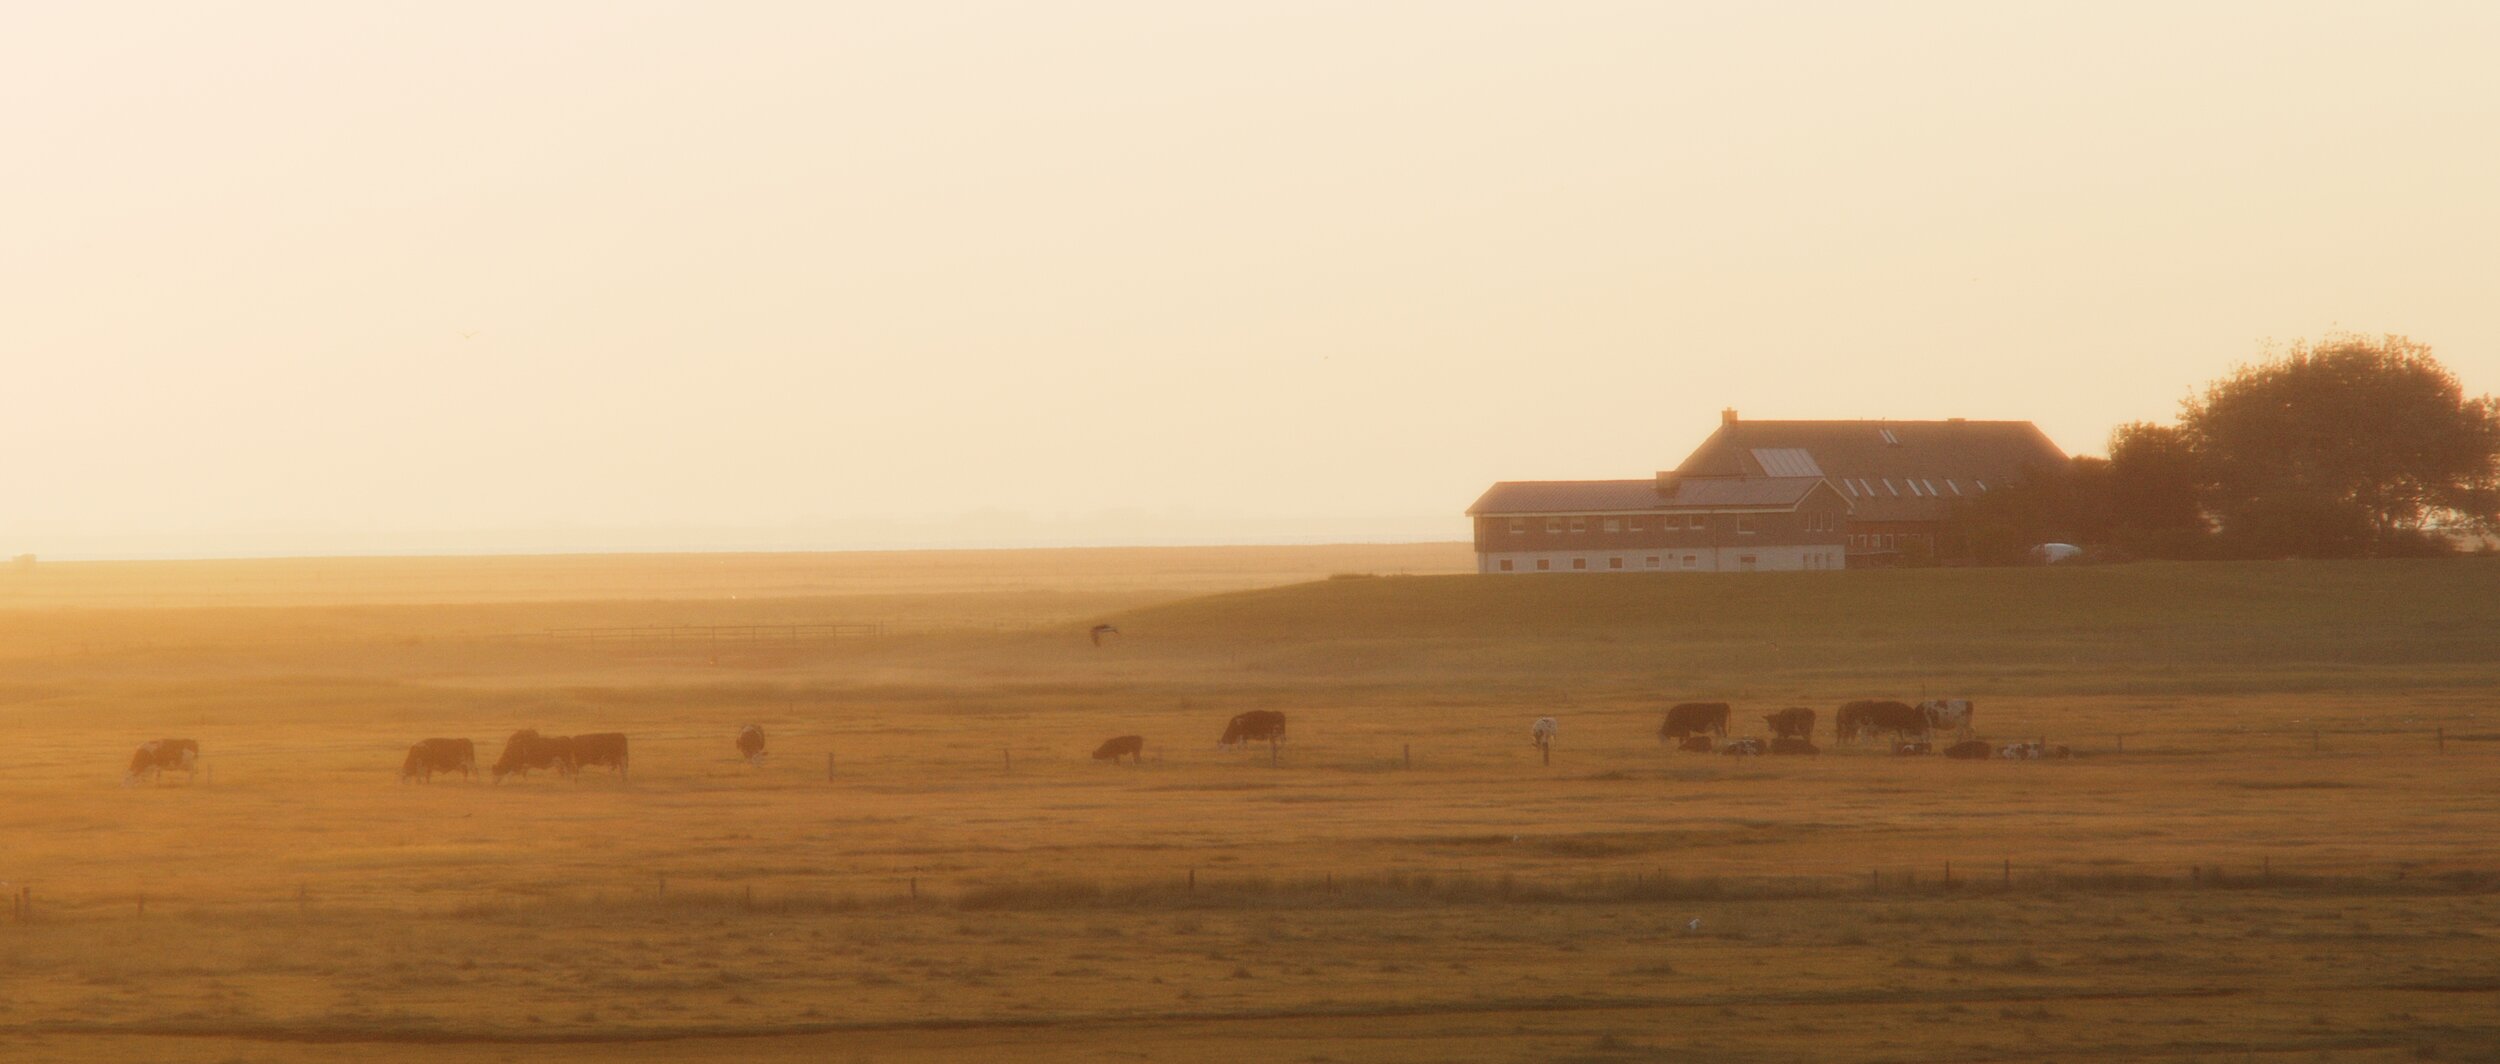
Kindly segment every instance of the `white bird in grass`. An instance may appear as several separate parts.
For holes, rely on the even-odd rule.
[[[1701,928],[1702,922],[1700,918],[1692,918],[1686,926],[1687,933],[1698,933]]]

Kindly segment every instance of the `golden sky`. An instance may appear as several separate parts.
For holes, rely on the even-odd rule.
[[[481,3],[16,4],[0,15],[0,446],[0,553],[82,556],[391,551],[693,549],[1463,538],[1462,509],[1493,479],[1641,476],[1676,463],[1731,405],[1754,417],[2032,418],[2071,451],[2097,452],[2116,422],[2169,417],[2188,390],[2277,343],[2340,329],[2427,341],[2476,394],[2500,389],[2500,7],[2457,4]]]

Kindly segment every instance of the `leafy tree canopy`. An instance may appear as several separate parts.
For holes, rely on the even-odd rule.
[[[2490,530],[2500,526],[2500,404],[2489,397],[2470,398],[2425,345],[2400,336],[2338,335],[2295,345],[2276,359],[2241,368],[2184,403],[2178,434],[2193,451],[2206,509],[2219,519],[2224,537],[2250,553],[2332,555],[2399,551],[2426,543],[2425,531],[2445,526]],[[2173,470],[2168,440],[2139,432],[2145,453],[2122,457],[2113,443],[2113,460],[2125,468]],[[2175,514],[2174,485],[2146,485],[2143,505]]]

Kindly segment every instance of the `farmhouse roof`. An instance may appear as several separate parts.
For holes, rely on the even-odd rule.
[[[1712,477],[1576,481],[1517,481],[1496,483],[1466,511],[1471,515],[1502,514],[1641,512],[1684,509],[1793,508],[1826,481],[1820,477]]]
[[[2038,471],[2063,469],[2068,457],[2031,422],[1951,420],[1745,421],[1729,412],[1718,429],[1673,472],[1661,474],[1661,481],[1710,477],[1754,477],[1812,467],[1829,477],[1854,506],[1854,518],[1864,521],[1939,521],[1955,502],[2019,480]]]

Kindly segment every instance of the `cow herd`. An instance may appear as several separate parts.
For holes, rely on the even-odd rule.
[[[2070,758],[2069,748],[2036,742],[1995,745],[1973,738],[1974,705],[1968,699],[1936,699],[1913,704],[1888,700],[1854,700],[1841,705],[1833,715],[1835,741],[1845,745],[1872,739],[1885,739],[1897,755],[1929,754],[1936,734],[1949,732],[1958,740],[1944,755],[1957,759],[1992,758],[2019,760]],[[1814,709],[1794,706],[1761,717],[1771,734],[1767,741],[1753,737],[1725,740],[1732,709],[1724,702],[1689,702],[1671,706],[1657,733],[1660,743],[1675,743],[1682,751],[1736,755],[1810,755],[1820,752],[1810,739],[1818,716]]]
[[[2036,742],[1995,745],[1971,737],[1973,706],[1968,700],[1950,699],[1909,704],[1896,701],[1861,700],[1845,703],[1834,713],[1835,737],[1843,745],[1888,734],[1895,754],[1929,754],[1933,734],[1950,730],[1961,740],[1943,751],[1952,759],[2056,760],[2073,756],[2067,747]],[[1674,743],[1683,751],[1741,756],[1818,754],[1811,737],[1818,714],[1808,707],[1787,707],[1761,717],[1771,736],[1726,739],[1733,709],[1725,702],[1689,702],[1671,706],[1657,733],[1660,743]],[[564,778],[577,778],[582,768],[609,767],[620,780],[628,777],[628,737],[613,732],[551,737],[525,728],[512,734],[489,771],[495,783],[536,770],[552,770]],[[456,773],[473,780],[479,772],[474,742],[465,738],[428,738],[409,747],[401,769],[401,782],[430,782],[435,775]],[[196,777],[200,750],[195,739],[163,739],[145,742],[133,753],[124,784],[157,779],[170,768]],[[1273,751],[1286,735],[1286,720],[1282,712],[1255,709],[1231,717],[1217,745],[1224,750],[1264,741]],[[1108,738],[1091,754],[1094,761],[1143,763],[1144,738],[1136,734]],[[766,740],[762,728],[751,724],[740,729],[734,745],[748,764],[760,764]],[[1531,728],[1531,739],[1541,752],[1549,753],[1559,728],[1554,717],[1540,717]]]

